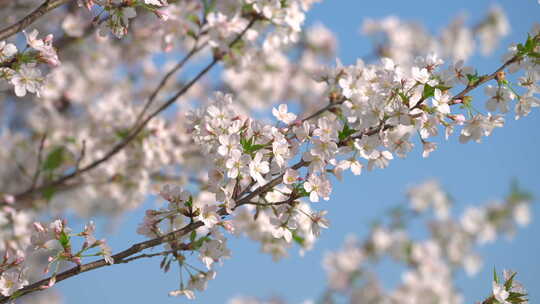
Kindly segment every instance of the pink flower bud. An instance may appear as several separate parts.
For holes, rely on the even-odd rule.
[[[56,281],[56,277],[52,277],[49,281],[50,282],[46,285],[44,285],[40,286],[40,290],[41,288],[42,290],[50,288],[55,285]]]
[[[81,265],[81,258],[79,257],[74,257],[70,260],[73,262],[77,264],[77,265]]]
[[[231,222],[229,221],[222,221],[221,225],[225,228],[224,229],[231,233],[234,233],[235,229]]]
[[[15,201],[15,197],[13,195],[5,194],[4,193],[3,198],[4,202],[8,204],[13,204]]]
[[[45,230],[45,229],[40,222],[34,222],[33,225],[34,229],[38,232],[44,232]]]
[[[53,40],[53,34],[49,34],[44,38],[44,42],[47,43],[52,42]]]
[[[166,12],[158,10],[155,10],[153,11],[156,16],[160,19],[164,21],[167,21],[169,17],[169,16]]]

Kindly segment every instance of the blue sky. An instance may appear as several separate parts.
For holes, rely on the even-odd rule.
[[[286,260],[274,264],[270,256],[259,253],[259,245],[244,239],[232,239],[230,245],[234,258],[225,261],[216,278],[194,303],[223,303],[233,296],[242,294],[266,297],[279,294],[294,303],[309,298],[317,299],[325,285],[325,275],[320,263],[324,253],[340,247],[347,234],[353,233],[362,238],[368,231],[370,222],[383,214],[385,209],[405,201],[404,194],[407,187],[429,178],[437,178],[456,200],[458,211],[468,204],[482,204],[488,200],[504,197],[513,178],[518,178],[522,187],[530,191],[536,198],[540,198],[540,135],[539,131],[540,121],[538,109],[534,109],[531,115],[516,121],[508,114],[505,127],[497,130],[481,144],[459,144],[455,135],[427,159],[422,159],[420,150],[416,150],[406,159],[393,161],[388,169],[363,173],[360,177],[347,176],[344,182],[335,184],[331,200],[320,204],[322,208],[328,209],[331,227],[323,233],[314,250],[301,259],[294,249]],[[339,56],[344,63],[349,64],[370,51],[369,39],[359,35],[359,27],[365,17],[380,18],[393,14],[407,20],[415,20],[422,23],[432,32],[439,32],[457,13],[468,12],[471,24],[483,17],[493,1],[428,1],[389,1],[329,0],[316,6],[308,16],[307,24],[321,22],[337,34],[340,43]],[[178,272],[172,271],[164,275],[159,268],[159,258],[99,269],[60,283],[57,288],[64,294],[65,303],[188,303],[185,298],[169,298],[166,293],[178,286]],[[508,268],[518,271],[518,277],[528,288],[533,302],[540,297],[540,264],[538,260],[540,253],[540,222],[536,219],[539,208],[534,205],[532,224],[519,232],[512,240],[501,239],[496,244],[485,246],[480,251],[485,257],[484,269],[475,277],[470,279],[459,272],[457,285],[465,296],[465,303],[474,303],[490,292],[492,267]],[[511,42],[522,42],[534,21],[539,21],[540,7],[536,0],[506,0],[498,3],[507,13],[512,27],[511,34],[503,40],[498,52],[487,58],[476,56],[470,62],[482,73],[491,72],[500,65],[500,56]],[[142,209],[127,216],[109,241],[115,252],[143,239],[134,232],[143,215]],[[389,264],[381,266],[383,282],[389,287],[399,281],[399,272]],[[480,94],[476,99],[483,105],[484,97]],[[141,208],[149,208],[152,204],[148,202]]]

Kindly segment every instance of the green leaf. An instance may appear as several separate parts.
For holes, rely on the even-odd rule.
[[[56,191],[56,189],[54,187],[50,186],[45,188],[41,191],[44,198],[48,201],[50,201],[55,193]]]
[[[192,241],[191,249],[195,251],[199,249],[203,244],[205,242],[210,240],[210,238],[206,236],[205,236],[193,242]]]
[[[302,237],[296,234],[297,233],[293,231],[292,235],[293,239],[298,245],[303,246],[303,245],[305,242],[305,238]]]
[[[505,283],[504,285],[506,290],[509,290],[512,286],[514,277],[515,277],[517,273],[515,271],[511,276]]]
[[[193,205],[193,199],[191,195],[189,198],[185,203],[186,206],[191,208]]]
[[[65,154],[64,156],[65,151],[64,147],[59,146],[54,149],[49,153],[44,162],[41,169],[45,170],[52,171],[56,169],[61,166],[65,159]]]
[[[473,85],[480,80],[480,79],[477,72],[474,73],[476,74],[469,74],[465,75],[467,76],[469,86],[471,86]]]
[[[435,87],[433,87],[429,85],[426,84],[424,87],[422,99],[426,99],[433,96],[434,95]]]
[[[352,129],[347,125],[349,124],[345,124],[342,130],[342,131],[339,132],[338,136],[340,141],[342,141],[349,137],[351,135],[355,133],[357,131],[353,129]]]
[[[63,248],[69,247],[70,239],[69,235],[68,235],[63,231],[62,231],[59,236],[59,241]]]
[[[188,16],[187,19],[188,20],[196,24],[200,24],[200,20],[198,16],[194,14],[192,14]]]
[[[261,144],[254,144],[254,139],[253,137],[248,140],[249,139],[242,138],[241,137],[240,142],[243,148],[244,152],[252,155],[255,152],[265,147],[267,145]]]
[[[214,10],[216,6],[216,0],[203,0],[204,15],[206,16]]]
[[[123,140],[124,139],[128,137],[126,136],[128,136],[130,132],[129,133],[129,129],[120,129],[115,132],[116,136]]]
[[[304,186],[304,182],[301,182],[293,184],[294,189],[294,193],[296,193],[299,198],[301,197],[305,197],[309,196],[309,193],[305,190]]]
[[[197,234],[195,230],[193,230],[190,235],[190,241],[193,242],[194,242],[194,241],[196,238]]]
[[[494,268],[493,271],[493,279],[495,283],[499,284],[499,280],[496,270],[495,266]]]

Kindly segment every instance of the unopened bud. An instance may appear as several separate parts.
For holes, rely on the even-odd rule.
[[[505,72],[504,71],[500,71],[496,73],[495,79],[500,83],[504,83],[506,80],[505,76]]]
[[[34,222],[33,225],[34,229],[38,232],[44,232],[45,230],[45,229],[42,225],[42,224],[38,222]]]
[[[169,17],[169,16],[166,12],[159,10],[155,10],[153,11],[156,16],[163,21],[167,21]]]

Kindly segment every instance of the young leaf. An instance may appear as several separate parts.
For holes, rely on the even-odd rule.
[[[56,169],[61,166],[65,159],[65,155],[64,154],[65,152],[64,147],[59,146],[52,150],[47,156],[44,162],[43,163],[42,168],[43,170],[52,171]]]

